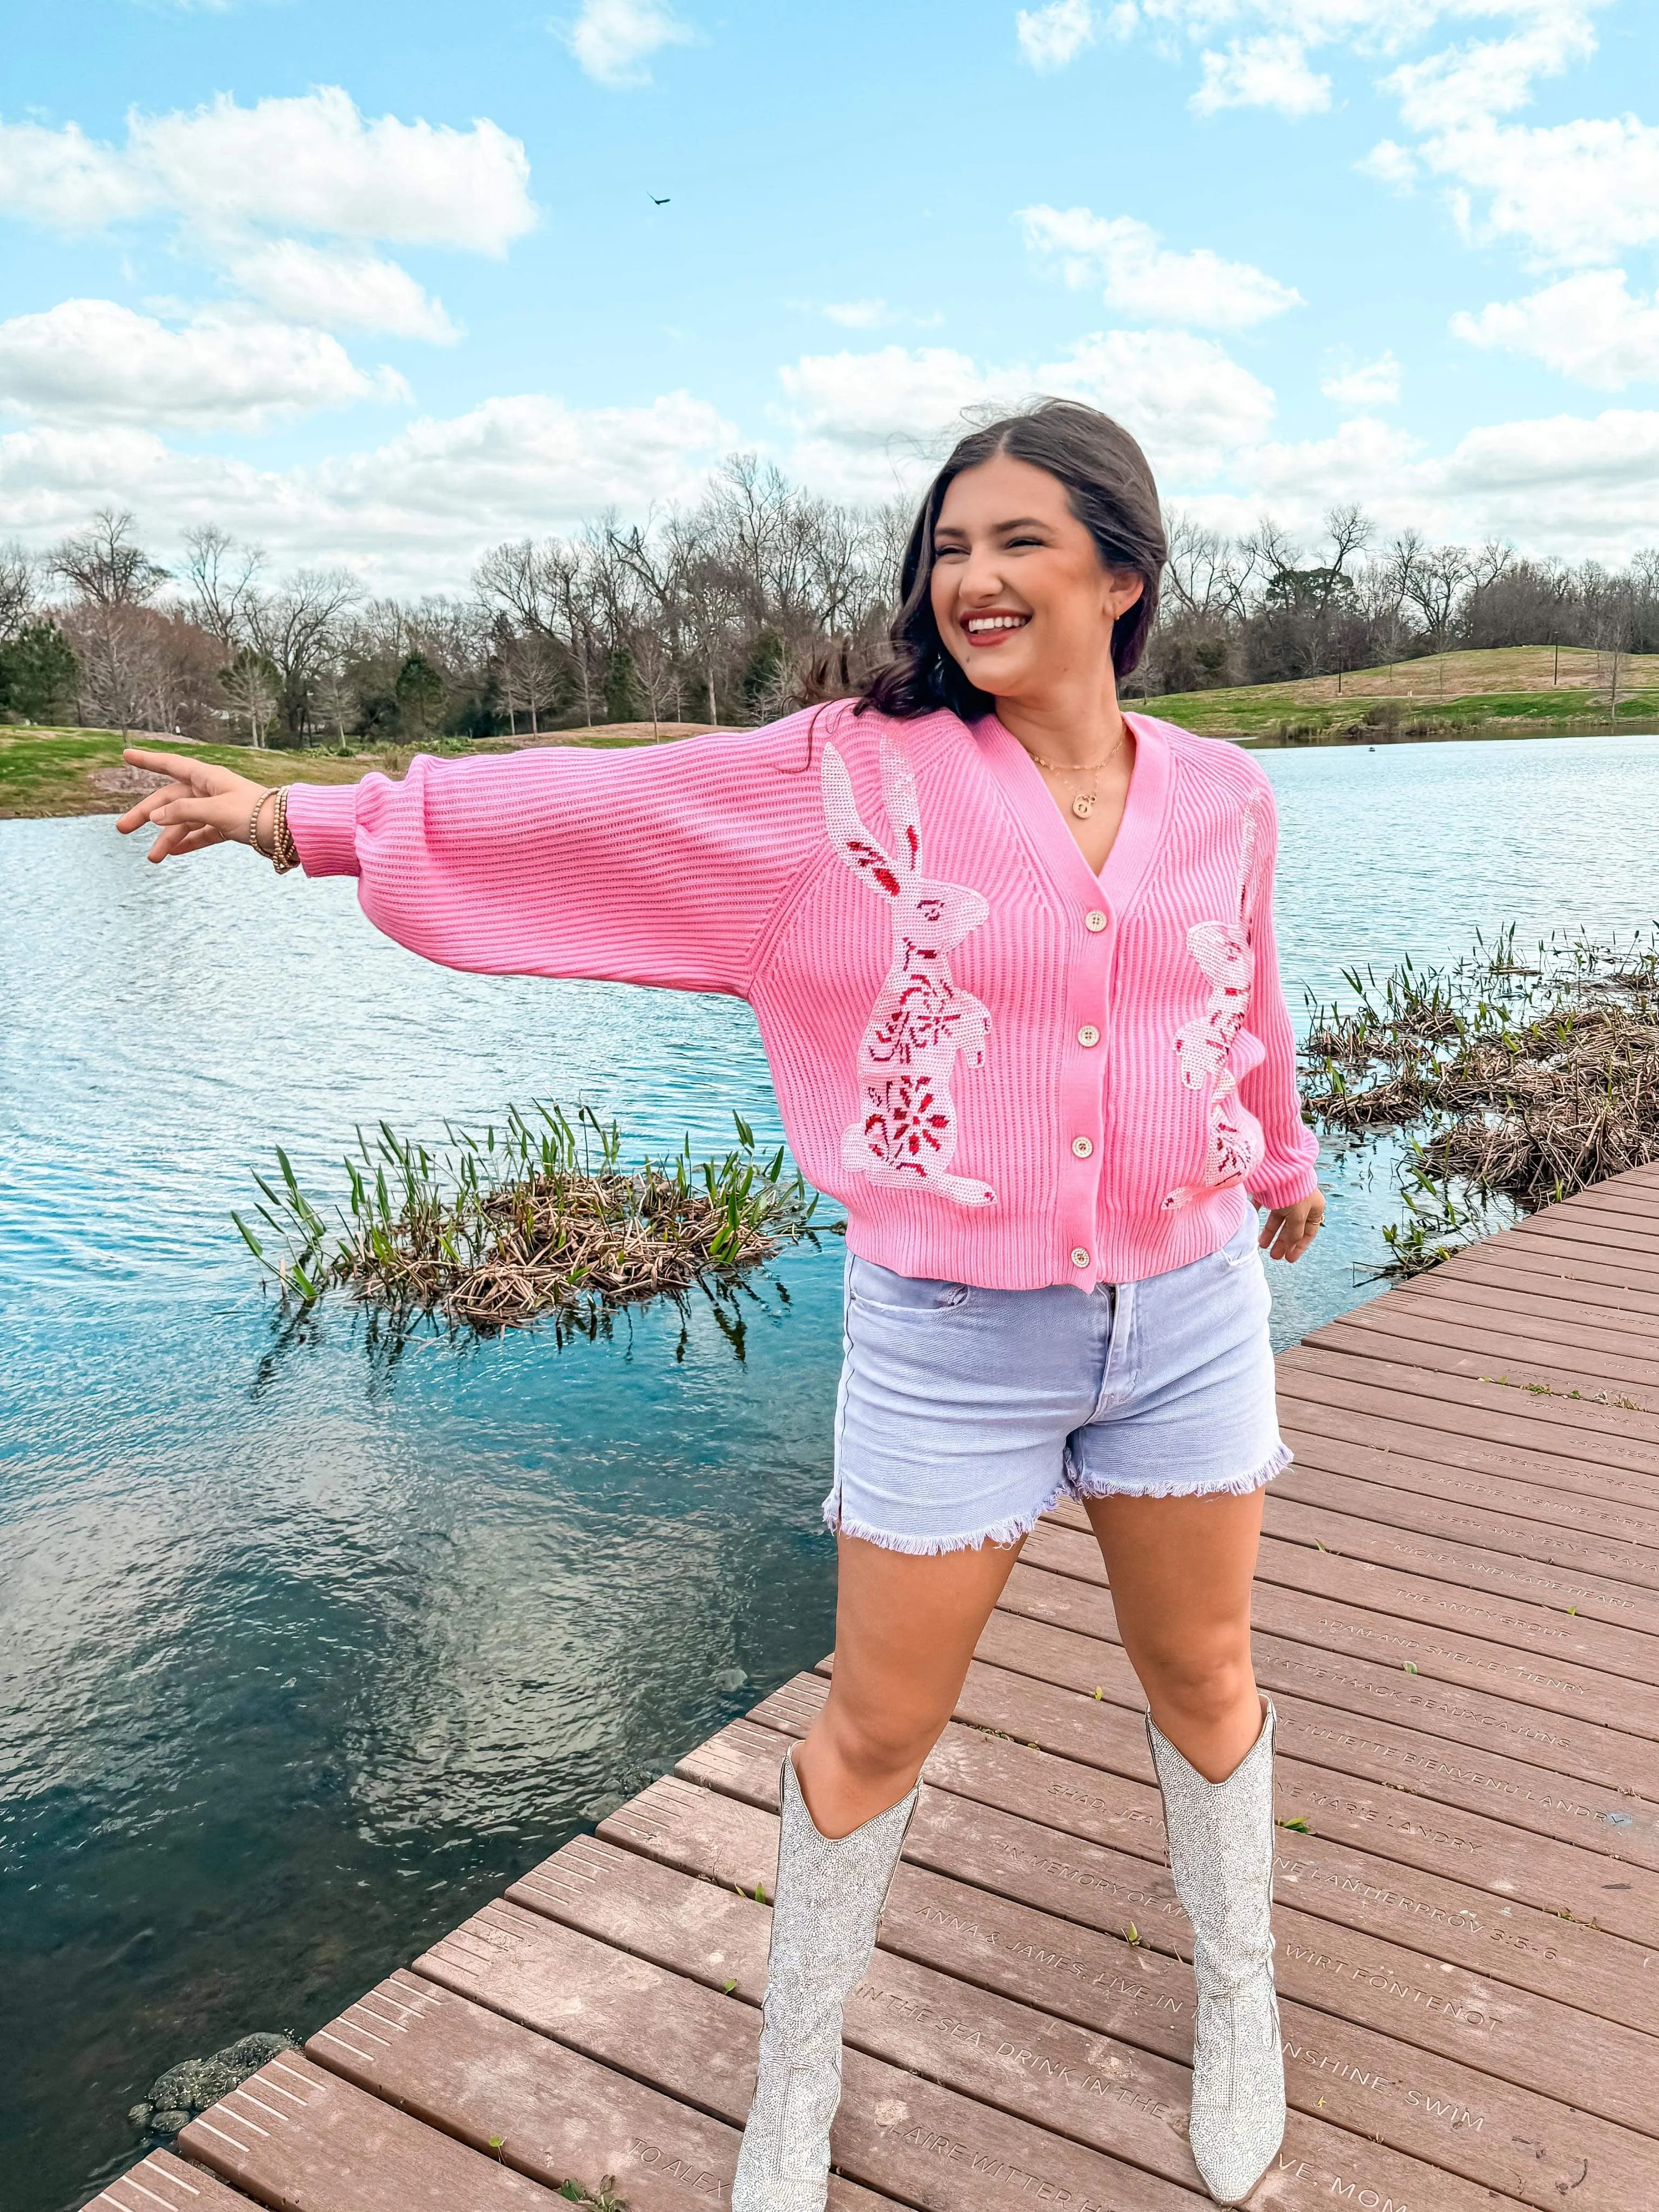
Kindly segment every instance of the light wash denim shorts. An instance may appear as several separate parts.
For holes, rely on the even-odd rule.
[[[1018,1541],[1060,1498],[1120,1495],[1154,1498],[1253,1492],[1291,1462],[1277,1426],[1273,1364],[1267,1326],[1271,1302],[1252,1212],[1226,1245],[1202,1260],[1153,1278],[1085,1293],[1071,1284],[1014,1291],[900,1275],[849,1254],[847,1265],[846,1350],[836,1417],[835,1486],[823,1508],[830,1528],[905,1553],[933,1553]]]

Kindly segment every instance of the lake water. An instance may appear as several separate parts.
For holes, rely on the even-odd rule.
[[[459,1347],[434,1336],[390,1355],[343,1304],[285,1334],[227,1218],[276,1141],[317,1175],[376,1116],[428,1133],[538,1096],[617,1112],[636,1145],[725,1149],[736,1108],[765,1135],[777,1124],[750,1016],[741,1005],[601,986],[462,977],[424,966],[368,929],[346,884],[281,881],[230,851],[153,871],[104,819],[0,823],[0,2198],[9,2212],[68,2212],[135,2154],[124,2112],[164,2067],[258,2028],[309,2030],[779,1681],[818,1659],[832,1640],[831,1553],[817,1523],[838,1349],[840,1243],[790,1249],[744,1302],[740,1347],[710,1310],[648,1311],[560,1351],[546,1333]],[[1631,930],[1658,913],[1659,739],[1627,737],[1267,754],[1282,814],[1279,930],[1291,1003],[1357,963],[1445,957],[1498,924]],[[1310,1261],[1273,1273],[1281,1344],[1356,1302],[1393,1204],[1386,1163],[1333,1160],[1331,1224]]]

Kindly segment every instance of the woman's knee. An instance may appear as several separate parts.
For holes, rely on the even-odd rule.
[[[831,1695],[823,1715],[823,1729],[839,1760],[853,1772],[873,1779],[919,1771],[949,1718],[948,1710],[936,1713],[911,1701],[870,1700]]]
[[[1248,1636],[1207,1640],[1197,1646],[1144,1653],[1137,1656],[1137,1669],[1148,1694],[1161,1705],[1200,1724],[1224,1717],[1254,1692],[1254,1677]]]

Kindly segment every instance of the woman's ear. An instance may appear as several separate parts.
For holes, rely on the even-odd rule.
[[[1120,618],[1143,597],[1146,590],[1146,580],[1136,572],[1130,570],[1108,571],[1108,602],[1114,621]]]

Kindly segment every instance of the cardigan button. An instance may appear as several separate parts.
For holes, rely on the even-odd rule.
[[[1079,1135],[1073,1139],[1072,1147],[1073,1154],[1079,1158],[1086,1158],[1091,1156],[1094,1148],[1091,1139],[1085,1135]]]
[[[1077,1042],[1085,1048],[1092,1048],[1100,1042],[1101,1032],[1096,1025],[1085,1024],[1077,1031]]]
[[[1086,913],[1085,919],[1085,927],[1091,933],[1098,933],[1109,927],[1109,916],[1103,910],[1095,909]]]
[[[1072,1265],[1077,1269],[1087,1268],[1091,1261],[1091,1254],[1084,1248],[1073,1248],[1070,1255]]]

